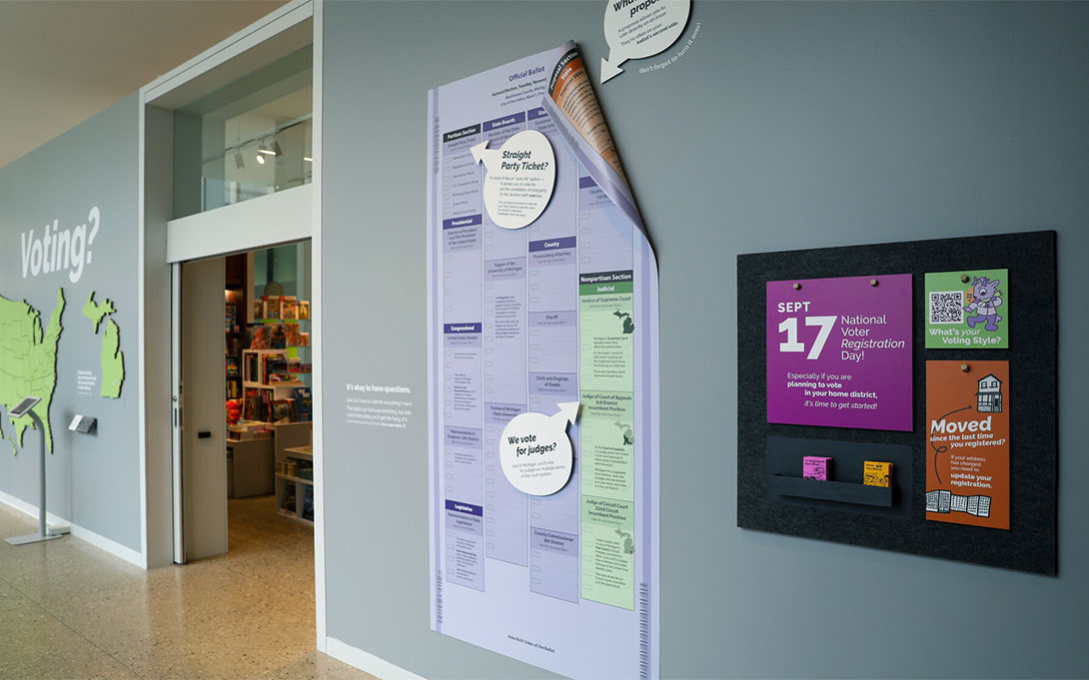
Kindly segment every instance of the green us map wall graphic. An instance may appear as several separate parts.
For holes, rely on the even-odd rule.
[[[54,451],[50,410],[57,382],[57,359],[62,331],[62,317],[66,304],[63,288],[58,288],[55,307],[44,330],[41,321],[41,312],[25,301],[17,302],[0,296],[0,405],[8,411],[28,395],[40,396],[42,400],[32,409],[42,420],[47,451]],[[120,348],[120,327],[111,316],[117,311],[110,299],[98,304],[94,299],[95,293],[91,292],[82,310],[82,315],[92,322],[94,335],[101,335],[100,365],[101,373],[101,397],[120,398],[125,375],[124,356]],[[21,447],[25,430],[33,425],[28,418],[10,421],[10,429],[0,418],[0,436],[7,440],[16,454]]]
[[[44,426],[44,437],[47,450],[53,451],[52,427],[49,414],[57,379],[56,363],[58,346],[62,330],[61,319],[65,306],[64,290],[58,287],[56,304],[44,333],[41,323],[41,313],[25,302],[16,302],[0,296],[0,405],[9,411],[28,395],[41,396],[41,401],[31,409],[39,416]],[[32,423],[27,417],[12,421],[13,432],[0,431],[0,435],[9,441],[15,454],[21,446],[24,432]],[[4,425],[0,419],[0,429]]]

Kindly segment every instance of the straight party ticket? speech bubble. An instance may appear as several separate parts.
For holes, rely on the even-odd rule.
[[[488,149],[489,140],[470,148],[475,162],[483,162],[487,170],[483,191],[485,207],[492,221],[501,228],[515,230],[523,228],[531,224],[544,212],[554,191],[556,174],[556,163],[553,148],[545,135],[535,130],[528,130],[517,133],[507,140],[499,150]]]

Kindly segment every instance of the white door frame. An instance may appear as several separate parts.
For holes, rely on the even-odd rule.
[[[298,220],[288,236],[278,235],[277,242],[312,239],[312,335],[314,406],[315,528],[315,563],[317,648],[324,653],[326,646],[322,407],[321,200],[323,0],[293,0],[250,26],[142,88],[139,93],[139,231],[139,353],[141,504],[141,557],[145,569],[171,564],[175,559],[174,518],[179,501],[174,498],[173,431],[173,385],[178,384],[171,374],[173,345],[172,306],[173,276],[168,255],[168,231],[171,237],[170,251],[176,258],[199,251],[208,256],[264,246],[270,243],[253,244],[229,237],[211,244],[205,239],[199,248],[190,245],[182,232],[168,228],[172,210],[172,109],[230,82],[277,57],[313,43],[313,145],[312,182],[304,191],[290,190],[233,207],[252,211],[269,199],[289,202],[305,193],[307,206],[295,205],[297,216],[308,215],[310,220]],[[197,227],[192,234],[207,233],[204,221],[186,217],[185,227]],[[222,209],[201,214],[214,221]]]
[[[184,423],[181,365],[182,325],[181,299],[182,267],[181,263],[171,263],[171,390],[172,432],[171,460],[173,559],[174,564],[184,564],[186,560],[184,534],[184,518],[182,456],[183,449],[182,430]]]

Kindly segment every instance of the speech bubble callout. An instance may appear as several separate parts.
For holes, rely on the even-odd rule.
[[[526,412],[515,417],[506,426],[501,436],[499,454],[502,470],[509,482],[518,490],[533,496],[547,496],[558,492],[569,482],[573,469],[573,449],[567,433],[567,426],[577,420],[580,402],[559,403],[560,412],[552,416],[534,412]]]
[[[555,186],[556,166],[554,151],[546,136],[538,131],[528,130],[517,133],[510,138],[497,150],[488,149],[489,140],[475,146],[471,150],[475,163],[483,162],[487,170],[483,191],[485,206],[492,221],[501,228],[514,230],[526,227],[540,217],[550,201]]]
[[[691,0],[608,0],[604,17],[604,34],[610,49],[609,57],[601,60],[600,83],[604,83],[623,72],[619,65],[630,59],[641,59],[656,55],[667,49],[681,36],[687,23],[691,6]]]

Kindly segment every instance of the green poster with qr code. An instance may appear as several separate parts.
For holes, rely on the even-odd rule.
[[[1008,349],[1009,310],[1008,269],[989,269],[925,274],[926,326],[925,348],[930,349]]]

